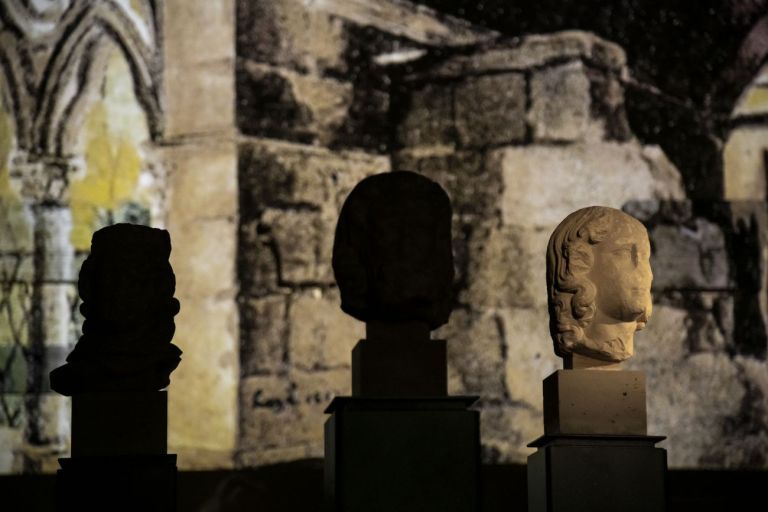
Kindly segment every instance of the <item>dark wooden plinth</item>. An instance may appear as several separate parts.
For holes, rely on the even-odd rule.
[[[528,512],[664,512],[666,508],[666,450],[654,446],[664,437],[652,436],[619,436],[575,435],[571,436],[544,436],[530,445],[539,448],[534,454],[528,457]]]
[[[379,341],[361,340],[354,348],[352,354],[352,395],[358,397],[384,397],[443,396],[447,395],[447,369],[446,342],[442,340],[433,340],[413,341],[408,339]]]
[[[473,512],[479,508],[479,412],[468,409],[478,397],[459,397],[391,399],[336,397],[326,411],[332,415],[325,423],[325,510],[337,512]]]
[[[105,511],[176,512],[176,482],[177,478],[176,455],[164,455],[146,456],[87,456],[59,459],[61,468],[57,473],[56,487],[57,501],[56,512]]]
[[[103,455],[163,455],[167,451],[167,391],[151,391],[149,392],[101,392],[77,394],[72,397],[72,457]]]

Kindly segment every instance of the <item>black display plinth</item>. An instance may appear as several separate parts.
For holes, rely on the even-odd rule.
[[[167,418],[167,391],[126,391],[122,392],[97,392],[76,394],[72,398],[72,457],[59,459],[61,468],[57,473],[57,512],[92,510],[174,512],[176,495],[176,454],[166,454]]]
[[[528,458],[528,512],[663,512],[666,508],[665,480],[666,476],[666,450],[654,446],[665,437],[657,436],[562,435],[542,437],[529,445],[539,449]]]
[[[325,411],[331,414],[325,425],[325,510],[349,512],[454,512],[470,512],[478,509],[480,448],[479,439],[479,412],[468,409],[478,397],[455,396],[430,398],[391,398],[336,397]]]
[[[177,471],[175,453],[170,455],[114,456],[84,456],[58,459],[61,467],[56,474],[57,512],[108,511],[172,512],[176,510],[176,487]]]

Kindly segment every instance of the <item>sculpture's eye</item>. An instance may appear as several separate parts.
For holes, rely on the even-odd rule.
[[[637,266],[638,264],[638,254],[637,245],[633,243],[631,250],[631,257],[633,265],[633,266]]]

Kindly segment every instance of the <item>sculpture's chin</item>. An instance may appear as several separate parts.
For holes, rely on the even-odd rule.
[[[599,360],[611,362],[621,362],[630,358],[633,354],[633,340],[624,340],[618,337],[604,340],[591,340],[585,339],[583,343],[574,346],[573,353]]]

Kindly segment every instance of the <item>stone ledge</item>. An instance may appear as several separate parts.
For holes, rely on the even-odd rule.
[[[626,54],[620,46],[587,32],[573,30],[544,35],[532,35],[504,42],[495,43],[484,48],[479,48],[475,54],[453,57],[424,72],[418,72],[407,77],[412,80],[442,78],[456,78],[468,75],[512,71],[521,71],[579,59],[595,66],[619,73],[626,67]]]

